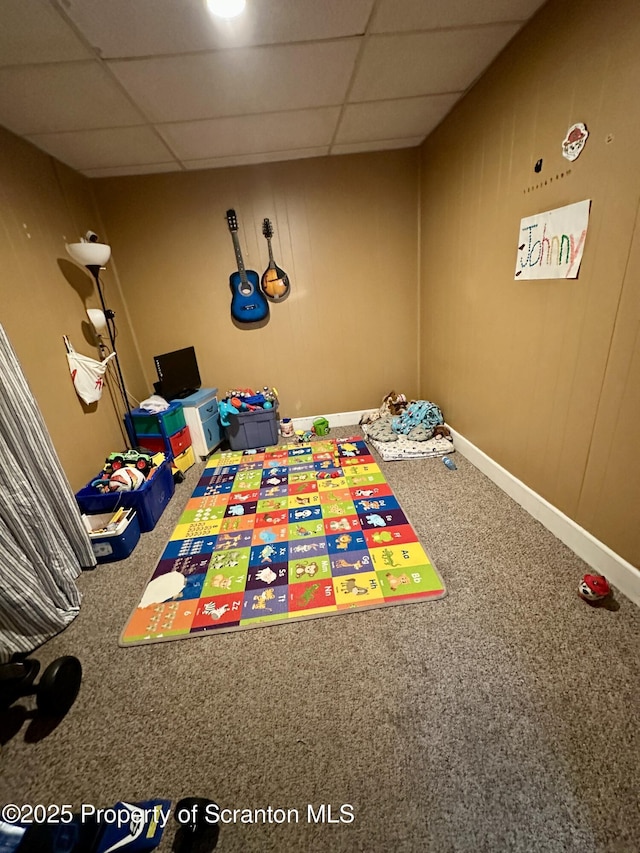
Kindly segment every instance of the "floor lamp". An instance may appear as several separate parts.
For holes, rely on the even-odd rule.
[[[119,359],[115,344],[114,324],[113,320],[115,315],[113,311],[106,308],[104,297],[99,275],[100,271],[110,259],[111,249],[109,245],[98,242],[98,236],[89,230],[80,243],[71,243],[66,245],[67,251],[73,260],[87,268],[95,280],[101,304],[112,352],[115,353],[115,361],[120,393],[128,416],[125,420],[125,424],[130,447],[134,448],[136,444],[135,434],[132,437],[133,427],[133,418]],[[89,317],[94,327],[93,318],[89,313]],[[97,329],[98,335],[101,330]]]

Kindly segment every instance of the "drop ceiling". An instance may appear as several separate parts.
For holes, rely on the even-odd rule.
[[[89,177],[188,170],[414,146],[424,140],[540,6],[544,0],[248,0],[243,15],[231,21],[211,18],[202,0],[0,0],[0,124]]]

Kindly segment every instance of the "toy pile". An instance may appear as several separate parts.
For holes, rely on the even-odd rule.
[[[100,476],[90,484],[102,493],[129,491],[138,490],[153,474],[155,470],[164,460],[164,454],[160,453],[152,454],[132,450],[111,453],[107,458]]]
[[[228,390],[222,400],[218,402],[218,407],[220,422],[223,427],[230,427],[229,415],[258,410],[259,409],[270,410],[278,407],[278,393],[275,387],[271,388],[264,386],[261,392],[256,392],[249,388]]]
[[[322,437],[327,436],[330,432],[330,426],[328,421],[325,417],[321,417],[314,420],[312,426],[311,430],[297,430],[293,433],[300,443],[308,442],[317,437]],[[281,435],[285,436],[284,431]]]
[[[422,400],[408,401],[405,395],[392,391],[384,397],[378,411],[364,415],[360,422],[365,434],[385,461],[437,456],[443,456],[455,451],[450,431],[444,423],[444,417],[438,406],[430,401]]]

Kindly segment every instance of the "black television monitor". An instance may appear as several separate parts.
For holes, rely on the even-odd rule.
[[[154,386],[157,393],[169,401],[173,399],[181,399],[190,395],[201,387],[201,381],[194,346],[154,356],[154,360],[159,380]]]

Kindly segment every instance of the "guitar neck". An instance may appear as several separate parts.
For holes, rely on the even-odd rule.
[[[243,283],[247,282],[246,272],[242,256],[238,235],[236,231],[232,231],[231,234],[235,253],[238,270]]]

